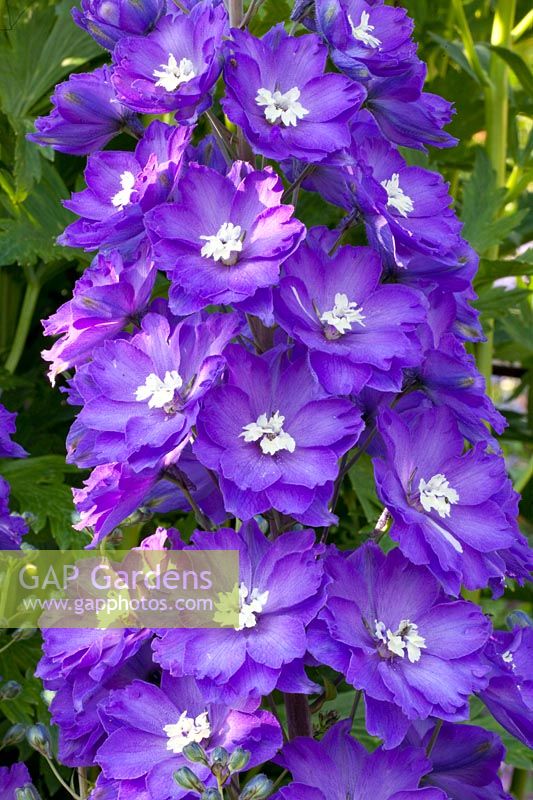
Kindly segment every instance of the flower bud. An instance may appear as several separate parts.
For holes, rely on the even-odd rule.
[[[200,800],[221,800],[221,796],[218,790],[214,788],[210,788],[205,791],[201,796]]]
[[[201,795],[205,792],[206,788],[204,783],[195,775],[189,767],[182,767],[173,774],[174,779],[179,786],[190,791],[193,791]]]
[[[33,637],[38,629],[34,628],[29,628],[22,627],[18,628],[13,632],[12,637],[15,641],[25,641]]]
[[[15,790],[15,800],[41,800],[40,795],[32,784],[28,784],[24,786]]]
[[[29,744],[42,755],[49,759],[52,758],[51,742],[49,733],[46,727],[41,723],[36,724],[27,729],[26,737]]]
[[[22,686],[17,682],[13,680],[11,680],[0,686],[0,701],[11,700],[15,698],[19,695],[22,690]]]
[[[16,723],[7,730],[4,735],[1,741],[1,748],[7,747],[19,743],[25,737],[26,731],[27,726],[21,723]]]
[[[207,756],[203,748],[196,742],[188,743],[182,750],[182,755],[189,761],[193,763],[199,763],[203,765],[208,766],[209,764]]]
[[[213,749],[211,756],[212,758],[212,763],[217,763],[226,766],[228,762],[229,758],[229,753],[225,748],[221,747],[217,747]]]
[[[264,774],[259,774],[250,780],[239,795],[239,800],[263,800],[271,794],[274,785],[272,781],[267,778]]]
[[[241,747],[237,747],[232,753],[227,765],[230,773],[239,772],[245,769],[250,759],[251,755],[250,751],[246,750]]]
[[[515,610],[508,615],[506,620],[508,628],[512,630],[516,627],[533,627],[533,619],[525,612],[521,610]]]

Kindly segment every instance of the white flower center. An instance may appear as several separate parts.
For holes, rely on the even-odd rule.
[[[277,90],[273,92],[265,88],[260,88],[257,93],[255,100],[257,105],[264,108],[264,113],[265,117],[269,123],[274,124],[280,121],[286,126],[296,126],[299,121],[310,112],[299,103],[300,91],[296,86],[284,93]]]
[[[153,70],[153,77],[159,78],[155,84],[156,87],[162,87],[168,92],[174,92],[182,83],[186,83],[193,79],[196,75],[193,64],[188,58],[182,58],[178,64],[174,54],[169,54],[167,64],[161,64],[159,69]]]
[[[269,594],[268,590],[260,593],[256,587],[250,592],[243,582],[239,588],[239,621],[236,630],[241,630],[254,627],[257,623],[256,615],[262,612],[268,600]]]
[[[504,662],[508,664],[513,664],[514,659],[513,658],[513,653],[509,650],[507,650],[507,651],[503,653],[501,657]]]
[[[375,638],[379,640],[389,652],[402,658],[404,658],[406,651],[408,659],[411,663],[415,663],[419,661],[421,656],[421,650],[426,648],[425,639],[418,632],[418,626],[407,619],[401,620],[397,630],[393,633],[390,628],[387,630],[383,622],[375,620]]]
[[[216,235],[200,236],[200,239],[207,243],[201,248],[201,255],[208,258],[213,258],[216,262],[221,261],[227,265],[232,265],[236,263],[237,259],[236,254],[242,252],[244,235],[240,225],[235,225],[230,222],[226,222],[221,225]]]
[[[362,308],[355,302],[350,302],[346,294],[342,293],[335,293],[334,308],[321,314],[320,321],[334,328],[340,335],[344,334],[352,329],[352,322],[365,327],[364,321],[366,317],[362,313]]]
[[[256,422],[249,423],[243,427],[242,432],[239,436],[244,438],[245,442],[254,442],[259,441],[262,452],[265,454],[273,455],[281,450],[286,450],[292,453],[295,449],[296,443],[292,436],[283,430],[283,425],[286,418],[277,411],[268,420],[266,413],[259,416]]]
[[[171,751],[175,754],[181,754],[185,746],[191,743],[199,743],[208,738],[212,734],[207,711],[200,714],[194,718],[187,716],[187,711],[183,711],[177,723],[165,725],[163,729],[168,738],[167,745],[167,750]]]
[[[131,196],[134,190],[135,182],[135,175],[130,171],[125,171],[120,176],[120,184],[121,188],[111,199],[113,206],[120,210],[131,203]]]
[[[183,383],[182,379],[176,370],[166,372],[163,380],[157,375],[152,373],[147,377],[145,383],[136,389],[135,396],[137,401],[148,401],[148,408],[163,408],[173,401],[175,393],[182,387]]]
[[[402,216],[407,217],[409,213],[414,210],[414,204],[411,198],[405,194],[399,183],[399,173],[394,173],[390,179],[382,181],[381,184],[388,194],[388,200],[387,205],[392,207],[398,211]]]
[[[420,502],[426,512],[436,511],[442,519],[450,516],[451,510],[450,506],[459,502],[459,495],[456,490],[450,487],[449,483],[444,474],[438,473],[427,482],[422,478],[419,483]]]
[[[359,25],[355,26],[353,21],[350,15],[348,15],[348,19],[351,29],[353,37],[367,46],[376,49],[383,43],[379,39],[371,34],[375,30],[375,26],[370,24],[370,16],[368,12],[363,11]]]

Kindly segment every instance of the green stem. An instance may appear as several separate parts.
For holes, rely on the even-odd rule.
[[[487,144],[487,152],[495,173],[498,187],[504,187],[506,183],[506,168],[508,143],[509,89],[508,65],[496,54],[492,53],[490,61],[489,75],[490,81],[485,90],[485,101]],[[497,0],[491,36],[491,44],[497,46],[510,47],[515,16],[517,0]],[[485,379],[487,395],[491,395],[492,366],[494,349],[494,322],[490,319],[486,324],[487,341],[476,345],[476,358],[479,370]],[[499,249],[497,245],[488,250],[486,255],[490,260],[498,257]]]
[[[313,737],[310,709],[308,699],[306,695],[285,693],[284,695],[287,721],[288,733],[289,741],[298,736],[302,736]]]
[[[512,40],[514,42],[521,38],[533,25],[533,8],[519,21],[513,29],[511,33]]]
[[[470,66],[476,75],[482,86],[488,85],[488,78],[481,64],[476,50],[474,41],[464,9],[463,0],[452,0],[452,3],[461,38],[465,51],[465,55]]]
[[[5,368],[9,373],[14,373],[17,367],[24,350],[30,329],[40,290],[40,286],[37,281],[31,280],[27,284],[23,302],[14,338],[10,352],[5,363]]]
[[[528,771],[523,769],[515,768],[513,772],[513,776],[511,786],[511,791],[518,800],[526,800],[528,789]]]

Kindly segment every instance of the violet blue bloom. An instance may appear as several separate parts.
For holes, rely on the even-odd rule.
[[[17,789],[23,789],[27,787],[33,789],[34,793],[36,792],[35,787],[33,787],[32,780],[25,764],[18,762],[9,767],[0,767],[0,795],[3,800],[16,800],[17,796]],[[38,797],[38,794],[33,794],[32,797]]]
[[[149,35],[121,38],[112,54],[115,65],[112,80],[120,100],[129,107],[139,112],[157,114],[175,112],[176,119],[182,122],[194,123],[200,114],[210,106],[212,101],[211,92],[219,76],[222,66],[221,46],[227,23],[226,13],[223,6],[213,7],[212,3],[207,0],[194,6],[189,14],[167,15],[160,20],[154,30]]]
[[[116,43],[122,38],[129,35],[135,35],[140,36],[148,34],[166,10],[166,0],[142,0],[142,2],[131,2],[131,0],[81,0],[81,11],[77,8],[72,8],[72,16],[77,25],[86,31],[103,47],[112,51]]]
[[[225,706],[208,702],[199,690],[193,678],[173,678],[164,672],[161,687],[135,680],[128,688],[113,692],[101,707],[101,715],[108,735],[95,757],[106,778],[129,781],[144,778],[150,797],[160,800],[176,800],[189,794],[172,777],[181,766],[192,766],[183,754],[183,748],[193,742],[198,743],[209,756],[216,747],[223,747],[230,753],[238,747],[242,747],[252,753],[248,767],[254,767],[270,759],[282,745],[280,724],[270,712],[260,710],[252,713],[230,710]],[[195,763],[192,771],[209,786],[217,785],[209,768]]]
[[[328,397],[320,387],[304,356],[289,363],[278,350],[261,357],[250,354],[241,347],[234,346],[227,350],[228,383],[210,393],[198,418],[198,436],[193,449],[200,462],[218,473],[226,510],[243,520],[273,508],[308,525],[306,512],[311,508],[321,487],[338,478],[338,459],[355,444],[363,428],[360,412],[349,401]],[[324,501],[323,518],[332,521]]]
[[[203,398],[211,387],[217,383],[225,366],[223,350],[241,326],[235,314],[195,315],[172,326],[167,318],[159,314],[149,313],[143,318],[141,330],[130,338],[107,341],[94,352],[92,361],[78,369],[71,383],[84,405],[71,429],[67,442],[69,462],[85,466],[127,461],[136,473],[147,468],[163,469],[174,463],[187,444]]]
[[[53,315],[43,322],[45,335],[62,337],[49,349],[42,352],[43,359],[50,362],[49,378],[53,386],[58,374],[87,360],[96,346],[108,339],[112,339],[132,322],[139,323],[149,302],[157,271],[146,247],[143,247],[134,263],[125,261],[119,252],[112,251],[108,254],[99,254],[75,285],[72,299],[63,304]]]
[[[388,391],[401,391],[403,379],[403,369],[419,363],[421,355],[419,342],[413,333],[419,323],[425,320],[425,298],[420,293],[406,287],[380,284],[381,266],[379,256],[371,248],[344,246],[332,256],[327,255],[338,236],[337,232],[319,228],[309,232],[307,240],[284,265],[281,283],[274,293],[275,319],[292,338],[308,347],[310,352],[310,362],[324,388],[331,394],[345,395],[359,392],[364,385]]]
[[[308,162],[319,162],[328,154],[348,145],[350,140],[348,121],[359,108],[365,96],[364,87],[338,74],[324,74],[328,51],[316,35],[289,36],[280,23],[259,39],[244,31],[232,30],[233,43],[226,62],[225,75],[227,95],[221,102],[225,112],[232,122],[242,127],[255,152],[279,160],[293,157]]]
[[[86,250],[120,247],[133,253],[145,236],[143,216],[151,208],[166,201],[179,176],[184,152],[189,142],[191,129],[184,126],[171,126],[154,120],[145,131],[134,152],[110,151],[95,153],[90,157],[84,174],[87,185],[85,190],[73,194],[70,200],[63,202],[66,207],[81,218],[70,224],[58,239],[59,243],[69,247],[79,247]]]
[[[496,734],[479,727],[443,722],[430,753],[429,757],[432,767],[431,772],[424,777],[423,784],[438,787],[444,791],[448,800],[511,800],[510,796],[504,792],[498,772],[505,757],[505,750],[501,740]],[[435,730],[435,722],[431,720],[414,723],[404,743],[426,752]]]
[[[402,551],[413,563],[427,565],[449,594],[458,595],[463,584],[469,589],[485,587],[491,578],[502,578],[505,573],[505,562],[500,552],[521,544],[522,540],[514,514],[513,491],[502,457],[487,452],[482,441],[463,454],[464,441],[452,411],[444,407],[422,411],[413,421],[385,408],[380,414],[379,428],[385,447],[385,458],[374,459],[375,478],[379,496],[394,518],[389,534],[399,545]]]
[[[318,30],[330,46],[332,59],[338,68],[355,80],[365,83],[374,75],[392,75],[405,72],[406,62],[416,54],[416,45],[411,38],[414,25],[404,8],[395,8],[378,3],[369,3],[364,0],[316,0],[315,9]]]
[[[221,628],[166,630],[153,642],[154,660],[175,676],[192,675],[208,699],[239,708],[257,707],[262,698],[277,688],[295,693],[312,693],[319,688],[304,675],[303,662],[307,649],[306,627],[324,603],[323,566],[319,558],[324,548],[316,544],[313,530],[290,531],[274,541],[268,541],[254,522],[243,526],[239,532],[228,529],[220,529],[214,533],[196,532],[191,539],[192,547],[202,550],[237,550],[239,554],[239,585],[226,601],[222,597],[215,616]],[[238,628],[233,624],[238,610]]]
[[[82,489],[73,489],[74,501],[80,520],[72,527],[77,530],[93,529],[94,533],[90,546],[95,547],[120,524],[128,519],[146,520],[153,515],[177,510],[187,512],[192,509],[182,492],[174,482],[161,477],[160,471],[148,469],[141,472],[135,472],[125,463],[116,464],[111,463],[95,467]],[[216,524],[222,523],[227,517],[219,489],[207,471],[192,454],[191,446],[187,444],[180,456],[179,465],[174,465],[173,470],[181,479],[202,511]]]
[[[177,314],[186,314],[212,304],[227,304],[245,300],[259,289],[278,283],[281,264],[296,248],[305,231],[303,224],[293,217],[294,206],[282,204],[283,185],[271,167],[258,171],[243,162],[236,162],[228,176],[203,166],[191,164],[179,184],[179,203],[162,205],[147,216],[146,223],[153,241],[154,256],[158,267],[167,271],[172,283],[169,293],[171,311]]]
[[[350,735],[350,722],[346,720],[338,723],[328,731],[321,741],[303,737],[299,737],[285,745],[276,761],[292,773],[293,782],[279,790],[273,800],[370,800],[446,800],[446,795],[436,788],[419,788],[421,779],[430,771],[430,763],[421,749],[408,748],[387,751],[380,748],[369,754],[362,745]]]
[[[18,444],[12,441],[10,437],[16,432],[16,425],[15,421],[17,416],[17,412],[10,412],[0,403],[0,458],[24,458],[29,454]]]
[[[457,146],[458,140],[442,129],[451,122],[455,111],[451,103],[438,95],[422,91],[427,71],[426,65],[415,58],[412,65],[401,74],[373,79],[368,88],[367,106],[373,115],[385,137],[390,141],[401,146],[414,148],[426,151],[426,146],[445,148]]]
[[[448,257],[456,262],[455,252],[461,245],[460,231],[461,224],[452,208],[448,187],[440,175],[416,166],[407,166],[402,156],[382,139],[372,137],[361,142],[357,149],[360,173],[360,184],[357,190],[359,204],[364,216],[370,244],[400,265],[404,264],[406,254],[411,255],[413,250],[432,256]]]
[[[533,748],[533,627],[519,627],[510,632],[496,631],[488,644],[485,653],[490,669],[488,686],[477,694],[491,713],[502,726],[529,748]]]
[[[118,781],[108,780],[100,772],[93,790],[89,796],[89,800],[152,800],[152,799],[146,787],[146,783],[144,779]]]
[[[16,514],[11,513],[9,506],[10,487],[7,481],[0,475],[0,550],[12,550],[19,549],[22,541],[22,537],[28,533],[28,526],[24,518]]]
[[[109,67],[104,66],[90,73],[72,74],[67,81],[58,85],[51,99],[54,107],[48,116],[38,118],[35,123],[36,133],[28,134],[28,139],[42,146],[49,146],[58,151],[76,155],[86,155],[102,148],[113,138],[124,130],[130,130],[136,135],[141,135],[144,129],[136,114],[118,101],[115,91],[111,83]]]
[[[332,553],[326,560],[326,571],[333,580],[328,586],[326,603],[309,632],[309,650],[315,658],[342,673],[348,682],[365,694],[366,726],[369,733],[383,739],[386,749],[398,746],[405,736],[411,721],[435,716],[452,722],[468,718],[468,700],[471,693],[486,686],[486,667],[481,652],[491,632],[490,623],[476,604],[446,599],[436,580],[426,568],[412,565],[397,548],[386,555],[373,543],[367,543],[348,556]]]

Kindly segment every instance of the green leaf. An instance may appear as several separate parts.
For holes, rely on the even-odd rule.
[[[530,69],[524,60],[518,54],[507,48],[495,45],[491,45],[490,50],[498,55],[510,68],[524,89],[530,97],[533,97],[533,75]]]
[[[497,287],[489,286],[480,291],[478,298],[473,305],[484,315],[501,317],[512,309],[517,308],[520,302],[529,296],[529,291],[522,289],[514,289],[508,290],[503,287]]]
[[[52,535],[58,546],[64,550],[74,545],[82,547],[81,534],[72,529],[72,518],[74,510],[71,489],[64,481],[65,474],[78,471],[65,463],[64,457],[51,455],[15,461],[3,461],[0,466],[0,472],[10,484],[12,495],[16,499],[20,512],[29,512],[31,527],[36,534],[42,532],[48,523]]]
[[[503,278],[514,276],[526,276],[533,275],[533,264],[527,260],[499,260],[481,259],[478,271],[475,280],[476,287],[487,283],[491,284],[496,280]]]
[[[48,261],[62,257],[69,259],[73,258],[72,252],[56,245],[55,239],[75,217],[62,206],[62,201],[68,196],[68,192],[61,178],[53,166],[42,159],[41,163],[42,175],[41,180],[33,188],[22,204],[16,204],[16,187],[7,185],[8,177],[5,173],[1,176],[1,185],[7,196],[3,200],[10,213],[10,217],[0,218],[0,267],[16,263],[32,265],[39,260]]]
[[[376,493],[373,469],[369,455],[364,454],[350,470],[348,474],[350,482],[360,505],[367,522],[373,526],[381,513],[383,509],[383,507],[378,498]]]
[[[479,148],[476,153],[473,171],[471,176],[464,186],[462,210],[462,217],[464,224],[463,234],[475,250],[482,253],[495,245],[501,244],[514,229],[518,227],[527,214],[527,210],[520,211],[503,217],[499,217],[504,202],[505,190],[497,187],[496,176],[486,152]]]
[[[464,53],[463,46],[459,43],[452,42],[430,31],[429,36],[434,42],[438,43],[452,61],[453,61],[473,79],[476,83],[480,83],[479,79],[471,67]]]
[[[12,117],[21,118],[28,116],[31,109],[44,96],[50,95],[55,85],[73,70],[101,53],[100,47],[84,32],[73,23],[70,13],[71,3],[41,9],[30,6],[12,29],[7,31],[0,44],[0,103],[3,111]]]
[[[15,188],[16,186],[15,197],[17,202],[22,202],[31,190],[35,182],[41,180],[42,170],[42,157],[37,147],[26,139],[26,134],[33,130],[33,120],[15,119],[11,123],[16,135],[15,144],[14,166]]]

